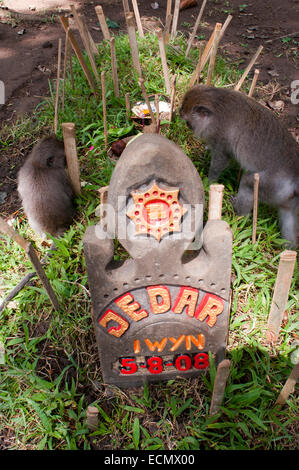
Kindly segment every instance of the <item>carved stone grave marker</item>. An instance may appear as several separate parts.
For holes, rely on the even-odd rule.
[[[126,147],[114,170],[109,187],[106,215],[97,225],[88,227],[84,237],[84,249],[93,307],[94,322],[104,382],[122,387],[139,386],[145,382],[198,375],[209,367],[209,351],[214,356],[217,364],[224,359],[228,335],[231,265],[232,235],[227,223],[221,220],[209,220],[202,231],[203,220],[204,190],[198,173],[190,160],[179,147],[161,135],[153,134],[143,134]],[[129,255],[125,261],[114,260],[114,238],[118,240]]]

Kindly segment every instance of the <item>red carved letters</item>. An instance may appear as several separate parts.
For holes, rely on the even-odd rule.
[[[185,314],[202,322],[206,321],[209,327],[213,327],[216,323],[218,315],[222,314],[224,307],[224,301],[219,297],[210,293],[205,293],[202,299],[198,302],[199,290],[195,288],[184,286],[181,287],[177,295],[171,309],[171,296],[169,288],[165,286],[158,285],[147,287],[148,303],[150,307],[150,313],[155,315],[159,314],[163,314],[171,311],[176,314],[182,314],[185,310]],[[129,292],[115,300],[115,304],[124,312],[124,317],[110,308],[99,318],[99,324],[106,329],[109,334],[118,338],[122,336],[127,330],[130,324],[126,317],[126,315],[135,322],[145,319],[149,316],[149,312],[140,306],[139,302],[135,301],[132,294]],[[170,349],[174,352],[186,339],[186,348],[190,351],[192,343],[200,349],[204,348],[204,337],[198,334],[198,337],[181,335],[179,338],[173,338],[169,337],[169,341],[173,343]],[[155,342],[152,344],[148,339],[148,348],[157,347],[158,351],[163,350],[165,344],[162,342],[160,346]],[[119,326],[109,326],[110,321],[116,322]],[[141,344],[135,343],[134,349],[139,349]]]

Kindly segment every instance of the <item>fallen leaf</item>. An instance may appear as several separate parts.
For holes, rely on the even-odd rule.
[[[267,101],[268,106],[272,109],[276,111],[283,111],[285,104],[282,100],[277,100],[279,101]]]

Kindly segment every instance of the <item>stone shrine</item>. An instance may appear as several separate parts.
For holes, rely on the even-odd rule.
[[[103,211],[104,215],[98,224],[87,228],[84,238],[84,251],[92,300],[94,323],[104,383],[123,387],[138,386],[146,382],[198,375],[209,367],[209,352],[213,355],[217,363],[224,359],[228,335],[231,269],[232,234],[227,222],[220,220],[208,220],[203,229],[204,191],[200,176],[191,161],[177,145],[159,134],[143,134],[127,145],[114,170],[108,190],[108,199]],[[115,239],[119,242],[129,255],[125,260],[115,260]]]

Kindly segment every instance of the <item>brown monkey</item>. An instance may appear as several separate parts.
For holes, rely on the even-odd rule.
[[[287,130],[282,125],[277,116],[253,99],[239,92],[226,89],[197,85],[185,93],[180,111],[181,116],[199,139],[204,139],[211,151],[211,162],[208,176],[210,181],[217,180],[222,171],[227,167],[231,157],[235,158],[245,172],[241,179],[237,196],[232,200],[235,211],[241,215],[249,214],[253,206],[253,174],[258,172],[260,176],[259,191],[259,200],[277,208],[283,237],[288,240],[291,247],[296,246],[298,224],[297,215],[299,204],[299,146]]]
[[[30,225],[35,231],[41,235],[48,233],[56,237],[62,235],[66,228],[71,224],[75,210],[73,202],[74,195],[71,184],[65,169],[66,161],[63,143],[57,140],[56,136],[51,136],[42,139],[33,149],[18,174],[18,191],[26,214]]]

